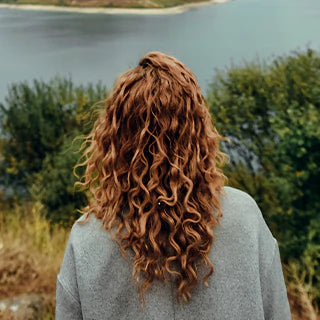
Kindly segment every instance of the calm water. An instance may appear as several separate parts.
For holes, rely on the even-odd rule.
[[[304,49],[308,46],[320,51],[320,0],[234,0],[220,5],[193,9],[182,14],[149,16],[135,15],[110,15],[98,14],[62,13],[0,9],[0,102],[4,99],[9,83],[36,78],[47,80],[56,75],[71,75],[76,83],[96,82],[101,79],[110,88],[118,75],[137,64],[140,57],[150,50],[158,50],[175,56],[193,70],[201,86],[204,94],[213,76],[215,69],[258,57],[271,59],[273,55],[292,52],[297,49]]]

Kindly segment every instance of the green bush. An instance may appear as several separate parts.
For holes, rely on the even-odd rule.
[[[233,142],[222,147],[230,154],[231,160],[230,165],[226,168],[227,174],[230,178],[230,184],[250,193],[257,201],[274,235],[278,239],[283,260],[286,264],[291,259],[312,260],[315,272],[312,278],[320,299],[320,270],[319,266],[320,250],[320,202],[319,197],[320,173],[320,58],[318,54],[309,48],[306,52],[295,52],[290,56],[276,58],[271,64],[261,63],[248,63],[242,66],[218,72],[208,90],[208,102],[218,130]]]
[[[18,197],[22,201],[34,196],[43,203],[49,217],[56,221],[65,220],[84,204],[85,198],[83,194],[74,193],[73,188],[74,178],[72,174],[72,169],[79,157],[74,151],[74,146],[79,147],[79,143],[72,146],[72,140],[77,136],[85,135],[91,130],[93,123],[92,112],[98,101],[104,101],[107,95],[107,88],[100,83],[94,87],[91,83],[86,86],[74,86],[72,80],[56,77],[46,83],[42,81],[34,80],[32,87],[25,83],[13,84],[10,88],[4,104],[0,104],[0,120],[2,127],[0,134],[2,160],[0,170],[1,181],[5,188],[11,186],[15,193],[6,196],[10,198]]]

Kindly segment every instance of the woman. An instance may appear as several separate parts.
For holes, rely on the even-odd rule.
[[[56,320],[83,319],[249,319],[256,320],[263,319],[284,320],[291,319],[277,241],[270,232],[254,199],[245,192],[224,185],[227,180],[221,169],[228,157],[218,149],[220,141],[227,139],[220,136],[213,124],[207,104],[194,75],[189,69],[175,58],[159,52],[150,52],[142,58],[137,66],[119,77],[106,101],[105,108],[99,116],[85,142],[90,144],[84,152],[86,170],[83,182],[77,182],[92,192],[92,199],[72,228],[66,248],[63,262],[57,278],[56,305]]]

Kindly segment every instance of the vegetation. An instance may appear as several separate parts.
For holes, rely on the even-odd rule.
[[[44,303],[43,313],[39,315],[38,319],[45,320],[54,319],[55,303],[55,293],[56,277],[61,265],[62,260],[66,243],[69,233],[68,229],[61,227],[57,224],[53,225],[44,217],[40,214],[42,205],[40,202],[28,202],[21,205],[16,205],[11,209],[2,207],[0,213],[0,299],[9,298],[21,294],[37,294],[43,297]],[[10,310],[5,313],[0,310],[0,319],[11,319],[18,320]],[[23,320],[34,320],[35,318],[24,313]]]
[[[174,7],[180,5],[191,3],[195,3],[208,1],[210,0],[100,0],[94,1],[72,0],[0,0],[0,4],[2,3],[15,4],[22,4],[45,5],[52,5],[74,7],[95,7],[118,8],[161,8]]]
[[[91,128],[93,121],[90,117],[94,117],[99,107],[99,102],[107,97],[107,88],[101,84],[75,87],[70,79],[62,79],[57,77],[47,83],[34,80],[32,87],[26,83],[12,84],[5,105],[0,103],[0,120],[2,124],[2,135],[0,139],[0,149],[2,156],[2,164],[0,168],[0,184],[4,185],[4,190],[14,189],[14,193],[3,195],[8,203],[16,200],[23,201],[33,199],[39,200],[43,205],[42,210],[45,215],[55,222],[72,223],[69,216],[74,213],[76,218],[76,209],[82,207],[87,201],[86,195],[82,193],[74,193],[75,176],[71,172],[79,157],[79,140],[74,139],[82,134],[87,134]]]
[[[289,56],[276,58],[271,64],[256,62],[219,71],[208,89],[207,99],[215,124],[220,132],[231,140],[231,145],[225,143],[222,147],[229,153],[232,162],[225,169],[229,179],[229,185],[242,189],[254,196],[272,232],[279,242],[290,303],[295,319],[317,319],[320,299],[320,235],[319,194],[320,118],[320,57],[315,51],[308,50],[304,52],[295,52]],[[79,159],[79,150],[82,136],[89,132],[107,94],[107,90],[101,84],[75,87],[70,79],[56,78],[47,83],[35,81],[31,87],[27,83],[13,84],[4,104],[0,104],[0,120],[2,127],[0,134],[0,185],[4,186],[0,203],[0,260],[5,262],[0,269],[0,297],[5,297],[23,292],[54,293],[55,278],[60,266],[70,226],[78,216],[78,211],[87,203],[89,195],[74,189],[75,176],[72,171]],[[53,312],[54,300],[49,298],[47,311],[49,316]],[[37,274],[37,277],[25,279],[20,274]]]
[[[320,232],[320,201],[319,197],[320,177],[319,161],[320,157],[320,57],[312,49],[304,53],[295,52],[292,56],[276,58],[271,65],[256,63],[248,63],[243,67],[235,67],[219,72],[208,90],[208,102],[219,132],[231,139],[231,145],[224,145],[225,150],[231,155],[231,165],[226,168],[231,184],[253,195],[258,203],[272,232],[279,242],[281,254],[284,263],[294,266],[295,270],[308,279],[304,284],[313,300],[314,306],[318,306],[320,301]]]

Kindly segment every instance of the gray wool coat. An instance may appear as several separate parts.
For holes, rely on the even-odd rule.
[[[277,241],[270,231],[255,200],[247,193],[225,185],[226,196],[221,196],[223,215],[220,224],[214,228],[215,239],[209,255],[214,267],[214,274],[208,279],[209,287],[204,285],[202,279],[209,269],[199,270],[200,281],[196,287],[191,290],[191,299],[189,303],[177,304],[175,300],[176,289],[171,282],[154,281],[146,293],[146,308],[144,312],[141,308],[136,287],[131,279],[132,267],[121,255],[119,247],[112,239],[109,233],[103,229],[101,222],[92,215],[87,223],[80,225],[74,224],[69,237],[60,271],[56,280],[56,320],[83,319],[87,320],[126,319],[141,320],[186,320],[190,319],[217,320],[290,320],[291,316]],[[84,215],[78,219],[84,219]]]

